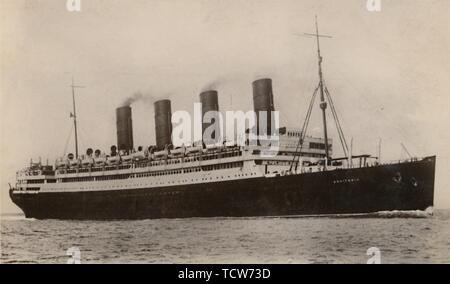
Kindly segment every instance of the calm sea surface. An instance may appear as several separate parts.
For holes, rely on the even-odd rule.
[[[26,219],[19,215],[3,215],[1,221],[1,263],[66,263],[69,258],[66,253],[69,248],[76,247],[80,250],[81,263],[290,263],[366,263],[370,257],[366,254],[369,247],[377,247],[381,251],[381,263],[450,263],[450,211],[435,210],[432,217],[424,212],[389,212],[369,215],[346,217],[256,218],[168,219],[133,221],[67,221]]]

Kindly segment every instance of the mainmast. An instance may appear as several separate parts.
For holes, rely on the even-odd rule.
[[[74,122],[75,141],[75,157],[78,158],[78,143],[77,124],[76,106],[75,99],[75,88],[84,88],[84,86],[80,86],[74,85],[74,81],[72,76],[72,82],[71,86],[72,90],[73,108],[73,113],[71,113],[71,117],[73,118]]]

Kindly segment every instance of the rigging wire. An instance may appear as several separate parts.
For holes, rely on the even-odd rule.
[[[326,86],[325,88],[325,93],[326,95],[332,111],[333,116],[335,121],[336,127],[338,131],[339,139],[340,139],[344,154],[347,159],[348,157],[348,150],[349,152],[347,141],[346,143],[345,135],[344,135],[342,127],[339,120],[339,116],[338,115],[331,96]]]
[[[64,154],[61,156],[65,156],[67,152],[68,145],[71,137],[72,137],[72,133],[74,129],[74,125],[72,124],[68,137],[66,141],[63,153]]]
[[[294,155],[293,159],[292,159],[289,171],[293,171],[291,170],[295,163],[295,172],[297,169],[300,158],[304,140],[311,116],[312,111],[316,96],[319,89],[320,85],[315,89],[309,105],[306,117],[302,127],[300,138],[297,144],[296,148],[295,153],[299,153],[299,155]],[[327,87],[324,88],[326,98],[330,106],[331,110],[336,126],[338,134],[342,147],[345,157],[348,158],[349,149],[348,146],[336,109],[330,93]]]
[[[410,158],[412,158],[412,156],[406,147],[403,143],[400,143],[400,144],[402,148],[409,157]]]
[[[298,160],[300,159],[302,147],[303,147],[303,142],[306,135],[306,131],[309,124],[309,122],[311,115],[313,107],[320,85],[315,89],[313,94],[308,108],[306,117],[302,127],[300,138],[297,144],[295,152],[296,154],[300,149],[299,155],[294,155],[294,156],[291,163],[289,171],[291,171],[294,164],[295,164],[295,170],[297,170],[298,164]]]
[[[370,107],[369,111],[373,112],[377,117],[377,119],[381,119],[390,124],[390,126],[396,129],[396,135],[398,135],[400,140],[408,140],[410,136],[409,136],[405,130],[400,124],[391,122],[397,120],[388,112],[382,111],[378,108]],[[343,72],[336,74],[340,76],[341,80],[346,82],[346,86],[352,89],[355,94],[364,92],[357,84],[351,83],[355,80],[348,80],[349,77]],[[367,96],[359,96],[359,99],[363,100],[366,106],[373,106],[373,102],[370,101]],[[409,141],[410,145],[415,149],[421,146],[413,141]]]

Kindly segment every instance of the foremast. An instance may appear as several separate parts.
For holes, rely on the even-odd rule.
[[[296,152],[299,154],[294,156],[289,171],[292,171],[294,166],[296,172],[300,158],[304,140],[311,115],[312,110],[317,92],[320,92],[320,107],[322,114],[323,128],[325,155],[324,169],[327,168],[330,157],[330,151],[328,141],[326,110],[329,103],[334,120],[336,124],[337,131],[340,139],[345,157],[351,159],[348,155],[348,147],[333,101],[329,92],[324,83],[322,68],[322,63],[323,59],[321,55],[320,44],[319,38],[332,38],[331,36],[319,34],[317,16],[315,16],[315,33],[305,33],[302,35],[315,37],[317,46],[318,69],[319,83],[314,92],[311,99],[298,143]]]
[[[318,65],[319,84],[320,98],[320,107],[322,111],[323,128],[325,144],[325,148],[326,160],[328,160],[330,156],[329,155],[329,147],[328,140],[327,123],[326,116],[327,102],[325,101],[324,88],[323,76],[322,69],[322,59],[320,48],[320,42],[319,38],[322,37],[332,38],[327,35],[320,35],[319,32],[318,25],[317,16],[315,16],[315,22],[316,34],[311,34],[305,33],[305,35],[312,36],[316,38],[317,47]],[[324,166],[326,167],[327,162]]]

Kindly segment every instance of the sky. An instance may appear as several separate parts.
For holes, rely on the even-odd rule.
[[[353,138],[354,152],[376,154],[378,141],[382,138],[382,157],[383,161],[407,158],[399,143],[403,143],[413,156],[437,155],[435,204],[437,208],[450,208],[449,151],[450,59],[448,53],[450,42],[449,0],[381,0],[381,11],[368,11],[366,0],[335,1],[331,0],[190,0],[81,0],[81,12],[69,12],[66,7],[66,0],[0,0],[1,25],[0,156],[1,212],[19,212],[8,197],[8,183],[14,184],[15,172],[28,164],[31,158],[54,163],[55,158],[74,151],[72,122],[69,116],[72,106],[70,85],[73,76],[76,84],[86,86],[76,92],[79,129],[80,153],[89,147],[107,150],[116,141],[115,108],[130,96],[139,92],[155,98],[171,98],[173,111],[184,110],[191,112],[201,90],[210,87],[218,90],[220,110],[252,110],[252,80],[268,77],[273,80],[275,107],[280,112],[281,126],[301,127],[311,95],[318,83],[315,41],[301,34],[314,32],[314,16],[318,15],[320,32],[332,36],[321,41],[325,82],[333,97],[347,141]],[[135,145],[154,145],[153,105],[140,100],[132,105]],[[313,113],[309,135],[321,135],[320,114],[317,107]],[[337,132],[331,128],[330,133],[335,142],[336,156],[340,154]],[[330,129],[333,121],[329,112]]]

